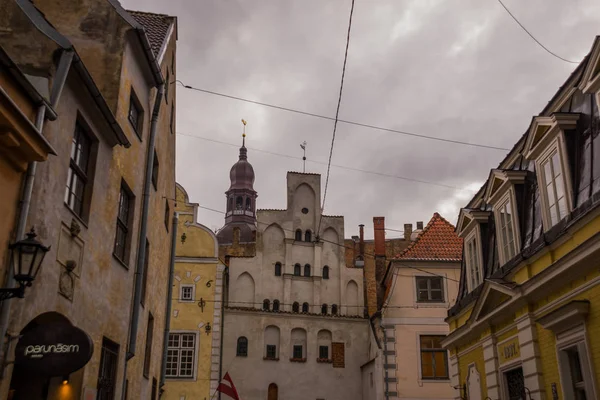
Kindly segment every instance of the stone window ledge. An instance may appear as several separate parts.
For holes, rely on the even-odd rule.
[[[306,362],[306,358],[290,358],[290,362],[306,363],[304,362]]]

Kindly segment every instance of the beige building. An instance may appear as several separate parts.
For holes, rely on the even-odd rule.
[[[91,358],[83,367],[70,373],[52,377],[37,375],[18,362],[5,368],[0,385],[0,397],[16,399],[156,399],[161,379],[163,336],[166,319],[167,280],[171,250],[171,218],[175,193],[174,86],[163,86],[167,77],[173,82],[175,75],[176,18],[167,16],[126,12],[116,0],[102,0],[35,2],[15,0],[8,1],[0,39],[2,45],[36,88],[48,98],[58,117],[44,125],[43,134],[58,155],[37,165],[33,179],[29,210],[22,208],[19,219],[28,227],[36,227],[39,241],[51,248],[32,287],[27,289],[24,299],[14,299],[3,303],[2,317],[7,316],[6,330],[9,349],[3,360],[13,360],[21,338],[41,326],[56,324],[81,329],[93,343]]]
[[[378,361],[383,362],[384,387],[390,399],[452,399],[455,393],[450,380],[451,375],[447,352],[440,344],[448,332],[448,326],[444,320],[451,305],[456,302],[462,255],[462,241],[455,232],[455,228],[436,212],[425,228],[419,233],[409,247],[390,261],[385,279],[387,290],[381,314],[381,321],[383,329],[383,357]]]

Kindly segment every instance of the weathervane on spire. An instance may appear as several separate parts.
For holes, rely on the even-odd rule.
[[[247,121],[246,121],[243,119],[241,119],[241,121],[243,124],[243,148],[245,145],[246,129]]]
[[[307,143],[306,141],[302,141],[304,142],[300,144],[300,146],[303,150],[303,173],[305,173],[306,159],[306,147]]]

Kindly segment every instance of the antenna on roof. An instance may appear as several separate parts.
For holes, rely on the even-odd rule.
[[[304,142],[300,144],[300,146],[303,150],[303,173],[305,173],[306,159],[306,147],[307,143],[306,141],[302,141]]]

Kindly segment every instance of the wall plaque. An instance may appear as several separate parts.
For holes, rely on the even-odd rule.
[[[518,337],[513,338],[508,340],[498,345],[498,353],[499,363],[503,364],[509,361],[520,358],[520,349]]]

